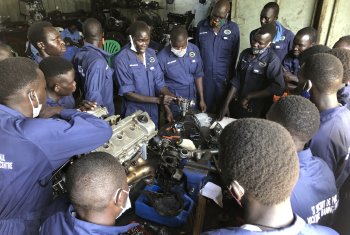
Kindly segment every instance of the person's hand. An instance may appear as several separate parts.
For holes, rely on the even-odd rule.
[[[95,102],[84,100],[83,100],[80,105],[79,109],[83,112],[90,111],[95,109],[97,105],[97,103]]]
[[[199,104],[201,112],[206,112],[206,104],[204,100],[200,100],[200,103]]]
[[[173,114],[168,106],[167,108],[166,106],[165,111],[165,120],[166,118],[167,122],[172,123],[175,121],[173,115]]]
[[[245,109],[248,109],[249,102],[250,100],[248,96],[247,96],[243,98],[242,98],[240,102],[241,103],[241,107]]]
[[[160,104],[165,105],[170,105],[171,102],[176,99],[175,97],[167,95],[162,95],[158,98],[160,99]]]
[[[46,106],[41,110],[41,111],[39,115],[40,118],[48,118],[52,117],[56,115],[60,115],[60,112],[65,108],[61,106],[54,107]]]
[[[229,107],[230,106],[225,105],[220,111],[220,112],[218,116],[217,120],[220,121],[225,117],[223,116],[230,116]]]
[[[298,85],[299,81],[297,76],[288,71],[284,71],[283,75],[287,86],[288,90],[294,90]]]

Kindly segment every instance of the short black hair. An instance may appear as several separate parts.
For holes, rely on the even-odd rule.
[[[287,199],[290,195],[298,178],[299,171],[299,167],[297,155],[292,138],[287,130],[279,124],[268,120],[251,118],[239,119],[230,124],[225,128],[220,136],[219,153],[219,165],[222,171],[224,180],[229,184],[235,180],[242,186],[249,195],[262,204],[267,206],[279,204]]]
[[[37,43],[40,42],[46,42],[46,39],[45,28],[49,27],[53,27],[51,23],[49,22],[44,21],[40,22],[37,22],[31,25],[28,30],[28,34],[27,36],[29,41],[33,46],[37,48]]]
[[[342,64],[338,58],[330,54],[326,53],[319,53],[308,57],[302,69],[302,73],[305,79],[312,81],[313,88],[316,88],[319,92],[324,93],[331,94],[335,93],[340,89],[342,81],[343,73],[343,68]]]
[[[188,33],[186,29],[183,26],[177,25],[175,26],[174,26],[170,33],[170,39],[175,41],[179,41],[177,40],[182,37],[186,39],[188,37]]]
[[[75,209],[81,208],[81,209],[93,211],[101,211],[106,208],[115,194],[118,188],[122,188],[126,180],[125,170],[123,168],[116,158],[105,152],[93,152],[82,157],[77,160],[68,168],[66,176],[66,184],[69,197]]]
[[[268,3],[264,5],[263,9],[273,9],[276,15],[276,18],[279,14],[279,5],[275,2],[268,2]]]
[[[83,33],[86,41],[88,41],[101,40],[103,36],[103,29],[101,24],[97,19],[93,18],[89,18],[85,20],[83,24]]]
[[[310,37],[310,42],[312,43],[316,43],[317,39],[317,30],[312,27],[307,27],[300,29],[297,33],[296,35],[304,36],[305,35],[309,35]]]
[[[315,105],[309,100],[301,96],[289,95],[290,96],[282,97],[279,101],[272,105],[267,115],[267,119],[278,123],[285,127],[290,133],[293,137],[297,137],[301,141],[306,143],[312,138],[319,128],[320,124],[320,116],[319,111]]]
[[[145,22],[141,21],[135,21],[129,28],[128,30],[130,35],[133,37],[139,36],[137,35],[141,32],[148,32],[149,35],[150,33],[150,29],[149,27]]]
[[[334,47],[339,43],[344,43],[349,46],[350,46],[350,35],[345,35],[347,36],[344,36],[340,38],[339,39],[335,44]]]
[[[10,96],[15,94],[32,83],[37,81],[37,76],[38,76],[37,72],[38,66],[35,62],[28,58],[20,57],[15,57],[11,58],[8,58],[0,62],[0,103],[5,104]]]
[[[302,52],[299,58],[300,62],[300,64],[303,64],[309,56],[311,56],[320,53],[328,53],[331,49],[327,46],[319,44],[311,47]]]
[[[333,48],[328,52],[338,58],[341,62],[343,66],[343,83],[346,83],[350,81],[350,50],[348,50],[344,48]]]
[[[59,75],[65,74],[70,71],[74,69],[72,63],[61,57],[55,56],[51,56],[45,58],[40,62],[39,67],[42,71],[44,74],[45,78],[47,82],[47,86],[51,89],[55,82]]]
[[[267,23],[269,24],[264,24],[258,29],[257,34],[258,34],[262,35],[267,33],[271,35],[272,39],[275,37],[276,32],[276,28],[274,23]]]

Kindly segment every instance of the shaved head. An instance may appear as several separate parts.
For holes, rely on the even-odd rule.
[[[171,42],[176,42],[186,40],[187,42],[188,34],[187,30],[183,27],[179,25],[175,26],[174,26],[170,34],[170,38]]]
[[[141,21],[136,21],[130,26],[129,31],[130,34],[133,38],[138,37],[144,32],[150,35],[150,29],[148,25],[145,22]]]
[[[83,27],[83,32],[86,39],[85,40],[90,43],[93,41],[98,41],[102,40],[103,33],[103,29],[101,24],[97,19],[93,18],[89,18],[84,22]]]
[[[220,0],[216,2],[213,8],[213,12],[215,10],[222,11],[226,11],[224,12],[228,13],[230,9],[230,5],[229,1],[225,0]]]

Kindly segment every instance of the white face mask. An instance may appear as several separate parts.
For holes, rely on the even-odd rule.
[[[38,117],[40,112],[42,108],[42,104],[39,103],[38,97],[35,91],[34,92],[34,93],[36,100],[38,104],[38,107],[34,107],[33,102],[29,93],[28,96],[30,102],[32,106],[33,114],[33,118],[34,118]]]
[[[121,189],[118,189],[116,193],[115,203],[117,201],[117,197],[119,190],[121,190],[128,194],[128,196],[126,200],[125,206],[124,207],[120,207],[122,210],[116,218],[117,219],[126,211],[131,208],[131,203],[129,195],[129,192],[125,190]]]
[[[175,49],[176,48],[171,47],[171,52],[173,53],[178,57],[182,57],[186,54],[187,50],[187,47],[183,49],[179,50]]]
[[[136,47],[135,46],[131,35],[129,35],[131,45],[130,49],[135,52],[137,53]]]
[[[266,46],[266,47],[262,49],[254,48],[252,46],[252,52],[254,55],[261,54],[266,51],[269,46],[270,46],[271,42]]]

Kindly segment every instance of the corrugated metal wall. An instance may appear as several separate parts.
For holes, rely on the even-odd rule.
[[[89,11],[90,9],[90,0],[42,0],[45,10],[48,12],[55,10],[56,6],[63,12],[67,13],[82,9],[82,10]],[[19,1],[17,0],[0,0],[0,16],[10,16],[12,21],[24,20],[24,17],[20,15],[19,10]]]

